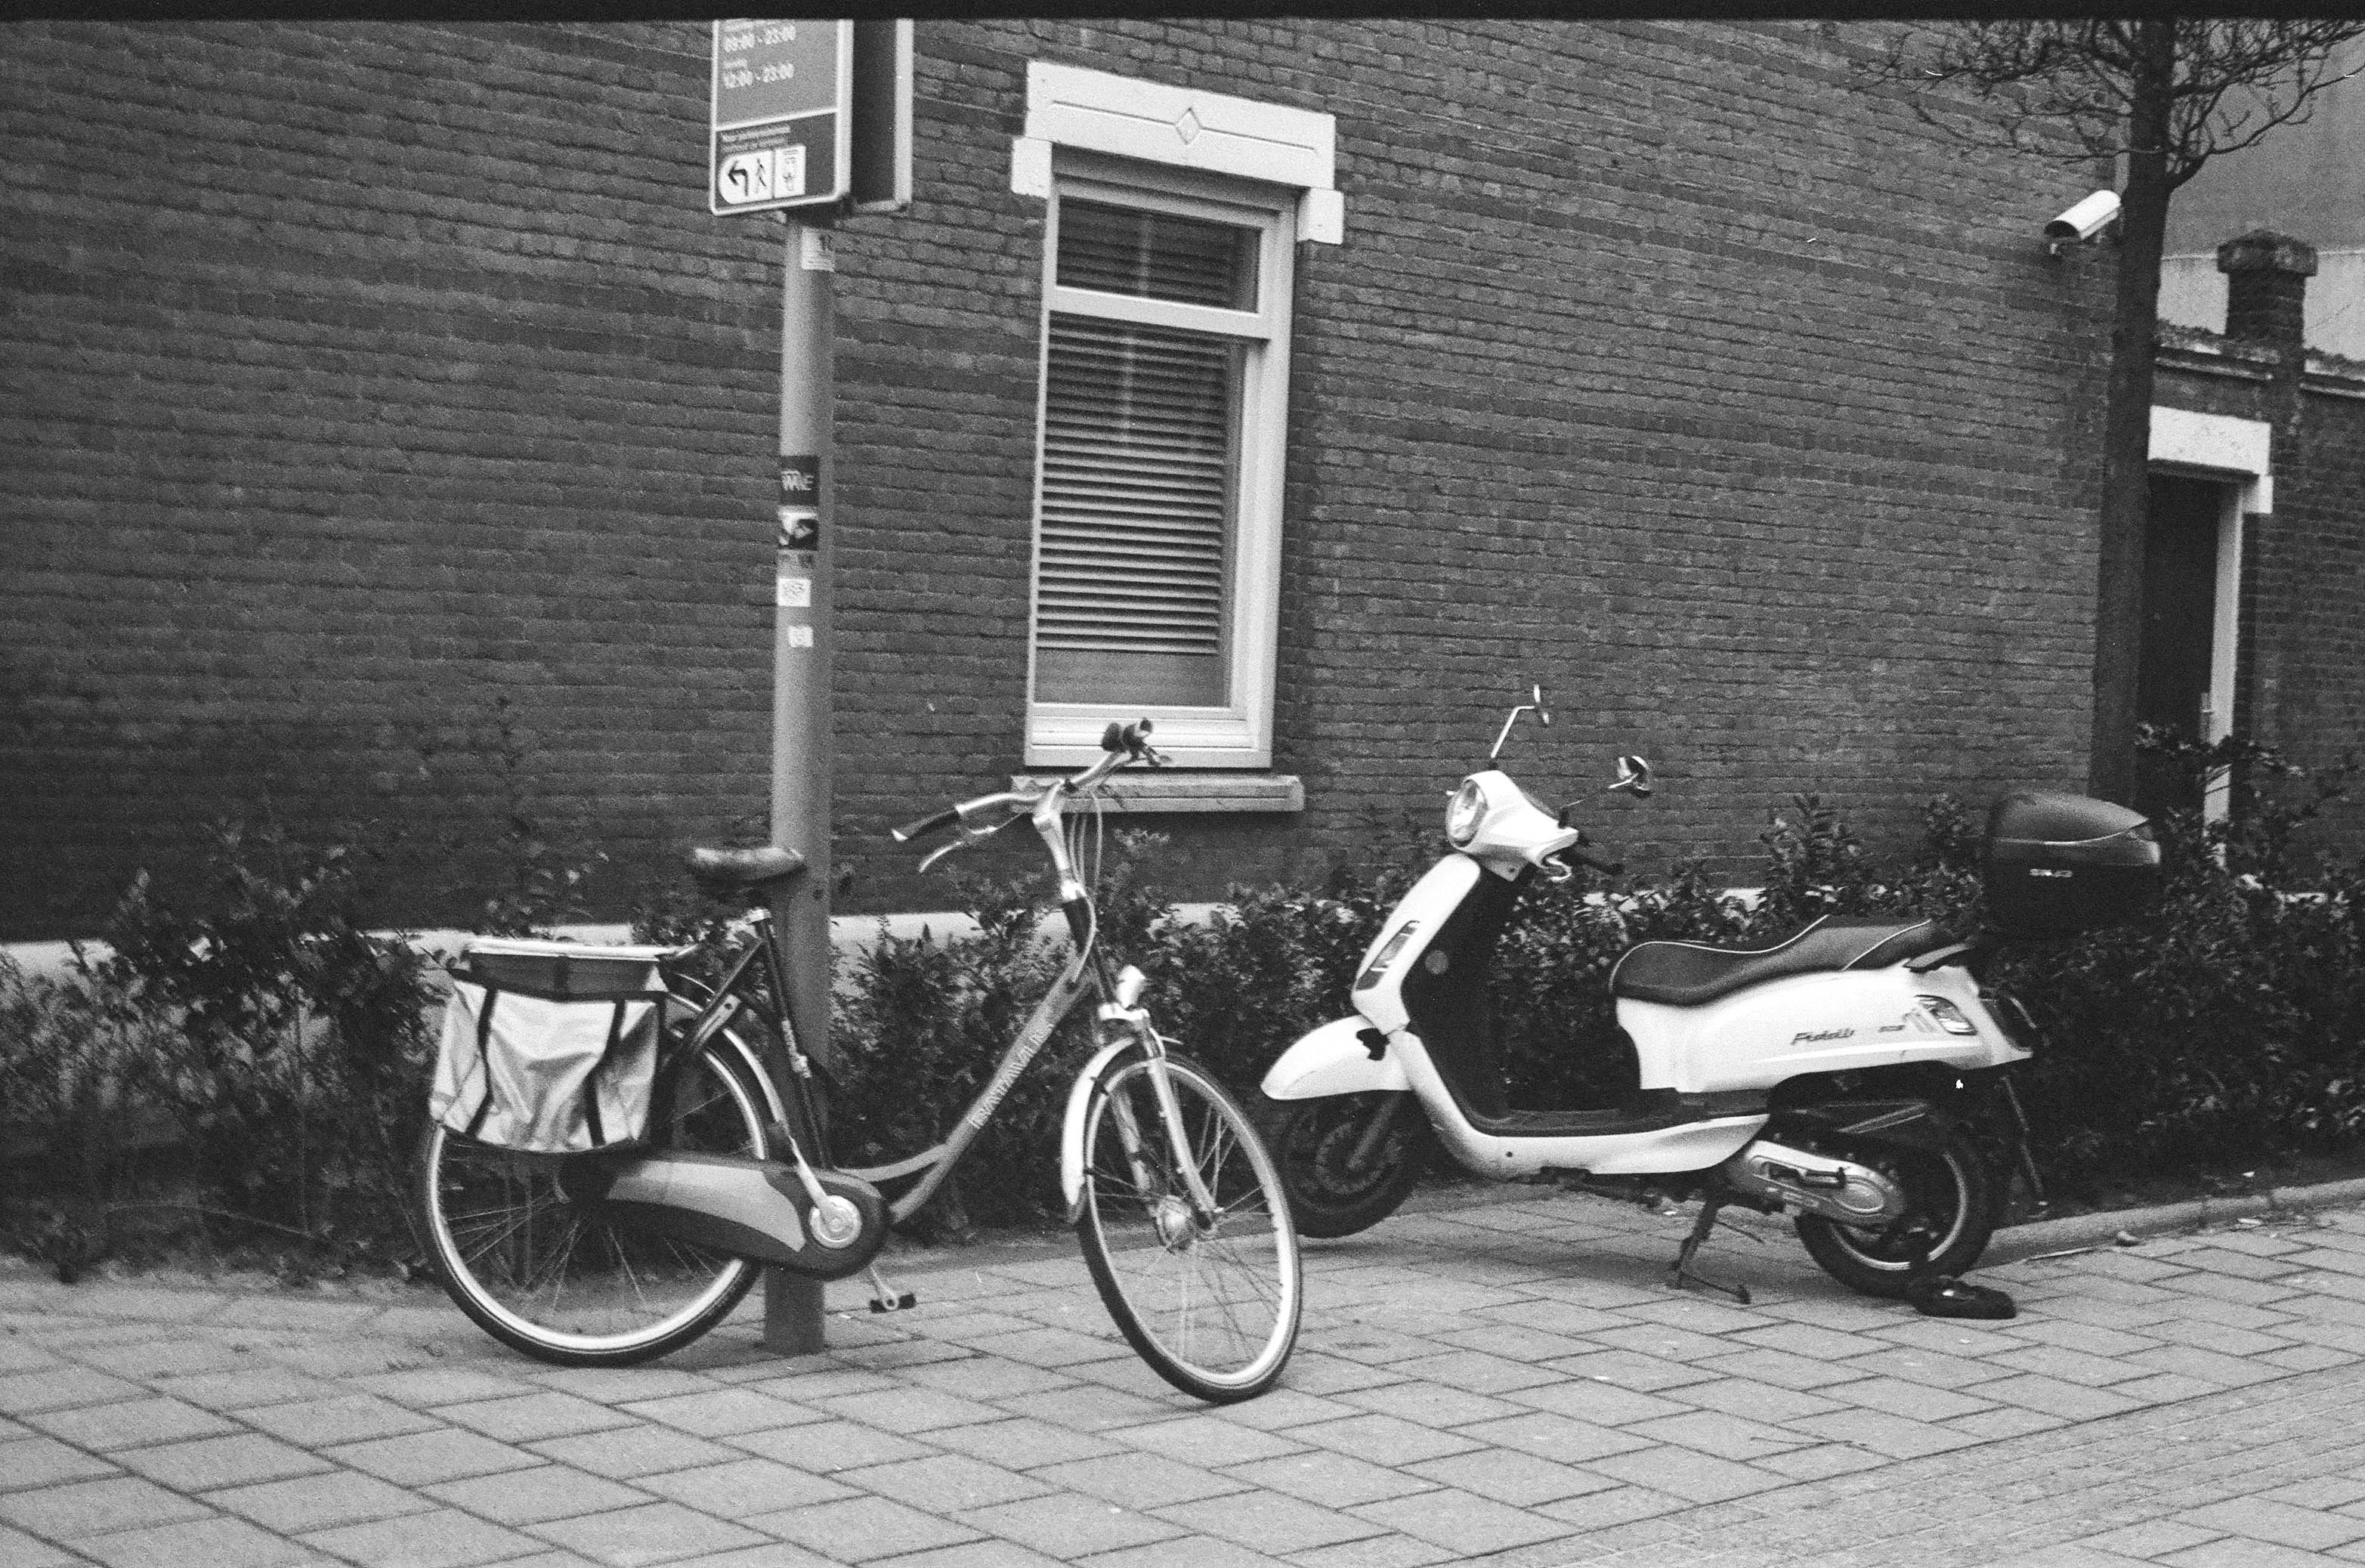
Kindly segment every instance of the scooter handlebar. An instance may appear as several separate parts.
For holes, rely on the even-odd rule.
[[[1554,858],[1579,863],[1604,875],[1613,877],[1623,875],[1626,868],[1622,861],[1603,860],[1586,853],[1582,849],[1572,846],[1558,852]]]

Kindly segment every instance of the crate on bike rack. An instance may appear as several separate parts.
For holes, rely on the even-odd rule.
[[[446,1129],[496,1147],[542,1154],[578,1153],[635,1143],[644,1138],[667,992],[659,963],[678,948],[587,945],[534,939],[476,937],[447,968],[453,982],[442,1025],[429,1113]]]

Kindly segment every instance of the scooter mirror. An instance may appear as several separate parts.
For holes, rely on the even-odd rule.
[[[1545,705],[1540,683],[1531,684],[1532,703],[1538,718],[1542,726],[1551,727],[1552,721],[1551,713]]]
[[[1653,794],[1653,770],[1647,761],[1638,755],[1625,754],[1617,758],[1618,778],[1610,787],[1613,791],[1624,790],[1641,798],[1647,798]]]

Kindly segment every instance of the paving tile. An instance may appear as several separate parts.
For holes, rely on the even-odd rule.
[[[1326,1506],[1341,1507],[1435,1489],[1440,1483],[1339,1452],[1312,1451],[1227,1467],[1225,1473],[1261,1489],[1276,1490]]]
[[[212,1510],[137,1476],[118,1476],[51,1485],[36,1490],[0,1495],[0,1521],[53,1540],[69,1541],[112,1532],[207,1517]]]
[[[175,1490],[193,1493],[318,1473],[331,1468],[327,1461],[263,1434],[245,1432],[235,1435],[203,1439],[125,1451],[117,1457],[124,1467]],[[6,1449],[0,1449],[0,1474],[6,1474],[8,1462]]]
[[[1286,1561],[1294,1568],[1428,1568],[1431,1565],[1462,1560],[1448,1549],[1408,1536],[1391,1532],[1293,1553]]]
[[[309,1548],[268,1532],[242,1519],[217,1517],[150,1527],[76,1540],[76,1550],[111,1568],[156,1568],[160,1565],[207,1564],[211,1568],[280,1568],[324,1562]]]
[[[1290,1568],[1303,1561],[1303,1556],[1287,1560],[1269,1556],[1236,1543],[1202,1535],[1179,1535],[1154,1541],[1096,1554],[1089,1560],[1090,1568]],[[905,1568],[900,1561],[892,1568]]]
[[[2214,1539],[2224,1532],[2202,1529],[2168,1519],[2157,1519],[2079,1539],[2078,1544],[2097,1551],[2115,1553],[2130,1558],[2155,1558]]]
[[[1692,1366],[1699,1381],[1721,1377],[1744,1377],[1794,1390],[1822,1391],[1868,1374],[1856,1361],[1832,1363],[1774,1350],[1748,1350],[1703,1358]]]
[[[754,1529],[704,1515],[673,1502],[657,1502],[600,1513],[555,1519],[525,1527],[528,1532],[611,1568],[633,1568],[684,1557],[763,1544],[767,1537]]]
[[[1190,1465],[1153,1453],[1126,1452],[1115,1455],[1050,1465],[1029,1473],[1037,1479],[1061,1489],[1084,1494],[1126,1508],[1140,1510],[1249,1490],[1250,1484],[1235,1476]]]
[[[430,1429],[438,1424],[432,1418],[373,1394],[351,1394],[253,1406],[240,1410],[240,1419],[298,1446],[313,1448]]]
[[[635,1417],[578,1396],[551,1389],[515,1396],[436,1407],[434,1417],[505,1442],[521,1443],[633,1425]]]
[[[1283,1555],[1384,1532],[1391,1527],[1272,1492],[1250,1492],[1232,1496],[1168,1506],[1156,1510],[1157,1518],[1198,1533],[1214,1536],[1270,1554]]]
[[[2162,1346],[2127,1359],[2138,1375],[2152,1371],[2179,1373],[2223,1387],[2241,1387],[2286,1375],[2280,1367],[2193,1345]]]
[[[300,1538],[308,1544],[368,1568],[471,1568],[528,1556],[546,1544],[537,1540],[449,1508],[308,1533]]]
[[[434,1367],[366,1375],[352,1379],[353,1386],[412,1408],[426,1409],[433,1406],[518,1396],[532,1393],[536,1385],[525,1379],[497,1376],[474,1369]]]
[[[141,1397],[149,1392],[139,1384],[77,1366],[64,1365],[0,1375],[0,1412],[20,1417],[45,1411],[102,1404]]]
[[[1834,1387],[1828,1395],[1832,1402],[1877,1410],[1923,1421],[1944,1421],[1997,1407],[1997,1400],[1984,1396],[1984,1387],[1977,1384],[1970,1392],[1956,1391],[1882,1376],[1873,1376]]]
[[[0,1492],[49,1486],[68,1482],[95,1479],[122,1473],[118,1464],[48,1437],[35,1436],[0,1441]]]
[[[1441,1430],[1393,1416],[1373,1414],[1290,1428],[1286,1436],[1305,1443],[1317,1444],[1382,1465],[1397,1465],[1475,1449],[1484,1445],[1460,1431]]]
[[[27,1423],[79,1447],[105,1452],[193,1438],[230,1434],[239,1429],[233,1423],[199,1406],[167,1397],[152,1397],[27,1414]]]
[[[2307,1551],[2324,1551],[2365,1538],[2365,1520],[2260,1497],[2245,1497],[2177,1514],[2174,1521],[2197,1529],[2246,1537]]]
[[[1440,1428],[1520,1414],[1529,1406],[1458,1387],[1450,1383],[1424,1378],[1343,1392],[1335,1403],[1355,1408],[1339,1411],[1340,1416],[1351,1416],[1358,1409],[1409,1421],[1425,1427]],[[1519,1385],[1532,1389],[1534,1383]]]
[[[928,1434],[930,1445],[1017,1470],[1032,1470],[1040,1466],[1125,1451],[1119,1444],[1026,1417],[1015,1418],[943,1428]],[[1251,1408],[1275,1397],[1270,1393],[1250,1403]]]
[[[1565,1382],[1506,1392],[1504,1402],[1566,1416],[1603,1426],[1618,1427],[1693,1413],[1698,1406],[1680,1402],[1680,1390],[1675,1397],[1661,1396],[1589,1379],[1574,1379]]]
[[[1911,1458],[1966,1446],[1980,1440],[1971,1434],[1878,1411],[1857,1409],[1836,1414],[1806,1417],[1788,1423],[1793,1428],[1828,1441],[1852,1444],[1897,1459]]]
[[[1980,1394],[2001,1405],[2024,1406],[2043,1413],[2079,1420],[2117,1414],[2136,1407],[2137,1402],[2107,1389],[2087,1387],[2037,1375],[2014,1375],[1980,1386]]]
[[[838,1473],[835,1478],[843,1484],[920,1507],[950,1513],[1046,1495],[1052,1489],[1037,1479],[961,1454],[940,1454]]]
[[[399,1484],[415,1485],[524,1468],[543,1462],[544,1456],[472,1432],[439,1428],[420,1432],[335,1446],[322,1450],[326,1458]]]
[[[472,1475],[424,1485],[419,1490],[434,1500],[504,1525],[519,1526],[643,1505],[653,1500],[648,1492],[564,1465],[546,1463],[529,1469],[508,1471],[494,1475]]]
[[[269,1529],[289,1534],[428,1511],[435,1505],[404,1487],[348,1471],[329,1472],[218,1490],[206,1494],[205,1502],[243,1517]]]
[[[1759,1493],[1788,1484],[1788,1477],[1764,1468],[1690,1449],[1669,1446],[1589,1460],[1586,1467],[1616,1480],[1673,1495],[1693,1503],[1719,1502]]]
[[[633,1417],[659,1422],[703,1437],[721,1438],[754,1431],[774,1430],[828,1419],[826,1412],[798,1402],[744,1388],[726,1388],[635,1401],[620,1406]]]
[[[1006,1540],[986,1539],[911,1553],[893,1559],[892,1568],[1061,1568],[1062,1561]],[[1093,1560],[1093,1568],[1104,1568],[1116,1554],[1106,1554]],[[1207,1543],[1220,1547],[1226,1543]]]
[[[1575,1534],[1577,1528],[1566,1521],[1458,1489],[1441,1489],[1391,1500],[1351,1506],[1350,1511],[1358,1517],[1473,1558]]]
[[[1623,1429],[1641,1437],[1730,1460],[1749,1461],[1810,1445],[1814,1439],[1802,1434],[1768,1424],[1719,1412],[1687,1411],[1680,1416],[1635,1423]]]
[[[974,1540],[985,1532],[884,1498],[861,1495],[750,1518],[745,1524],[783,1539],[836,1562],[861,1562]]]
[[[740,1457],[750,1452],[809,1473],[823,1474],[900,1460],[925,1457],[938,1450],[849,1421],[832,1420],[790,1428],[736,1434],[728,1439],[730,1448],[704,1445],[715,1457],[690,1461],[701,1465]],[[670,1447],[678,1450],[689,1439],[677,1438]]]
[[[75,1568],[86,1561],[5,1524],[0,1524],[0,1568]]]
[[[1540,1506],[1535,1509],[1587,1533],[1689,1507],[1688,1500],[1642,1485],[1623,1484]]]
[[[292,1405],[299,1402],[336,1398],[341,1391],[336,1383],[277,1366],[266,1365],[229,1372],[207,1372],[160,1382],[160,1392],[218,1411],[236,1412],[254,1406]]]
[[[1305,1450],[1304,1430],[1295,1428],[1283,1434],[1268,1434],[1203,1414],[1114,1429],[1102,1434],[1107,1440],[1167,1457],[1187,1464],[1212,1467],[1259,1461]]]
[[[1599,1457],[1658,1446],[1630,1433],[1544,1412],[1460,1428],[1457,1435],[1472,1439],[1474,1446],[1507,1447],[1559,1463],[1578,1463]]]
[[[1563,1499],[1608,1488],[1617,1484],[1596,1472],[1570,1464],[1561,1463],[1513,1450],[1492,1448],[1419,1462],[1405,1467],[1405,1473],[1444,1486],[1451,1486],[1522,1507]]]
[[[532,1452],[613,1479],[629,1481],[640,1476],[723,1462],[744,1457],[739,1450],[667,1428],[637,1425],[630,1427],[540,1440],[530,1445]],[[757,1434],[758,1439],[773,1434]]]

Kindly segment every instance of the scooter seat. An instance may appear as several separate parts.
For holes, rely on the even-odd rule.
[[[1774,946],[1738,951],[1673,940],[1643,942],[1625,952],[1611,973],[1612,996],[1681,1006],[1699,1005],[1767,980],[1803,974],[1882,968],[1934,950],[1956,939],[1934,922],[1839,921],[1824,915]]]

